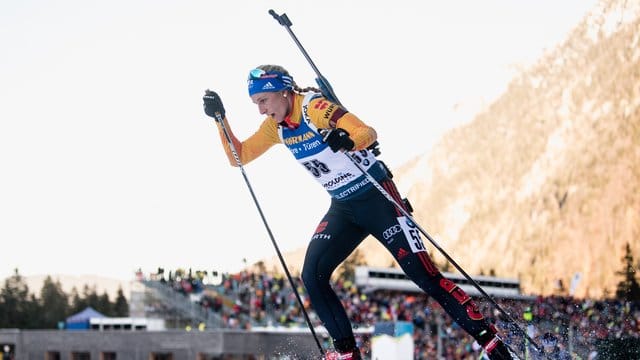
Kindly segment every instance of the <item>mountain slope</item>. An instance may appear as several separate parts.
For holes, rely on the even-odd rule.
[[[613,291],[619,279],[615,273],[620,269],[623,245],[629,241],[637,259],[639,254],[640,172],[640,20],[638,6],[621,1],[609,1],[602,4],[576,28],[563,44],[540,60],[535,66],[514,79],[503,96],[470,123],[448,133],[429,155],[415,160],[398,171],[398,178],[420,179],[409,185],[409,196],[417,210],[415,219],[434,234],[469,273],[496,271],[497,275],[520,276],[526,291],[548,293],[554,290],[559,279],[567,286],[574,273],[581,273],[582,279],[575,295],[600,295],[606,289]]]

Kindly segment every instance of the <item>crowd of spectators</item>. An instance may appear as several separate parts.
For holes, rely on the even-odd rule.
[[[640,338],[640,304],[609,299],[599,300],[574,298],[566,296],[532,296],[520,299],[495,299],[501,309],[505,310],[507,316],[485,299],[480,298],[476,301],[487,318],[496,325],[511,348],[520,353],[536,354],[532,347],[527,348],[523,330],[539,345],[553,346],[558,353],[571,353],[581,359],[596,359],[595,350],[597,341],[608,338]],[[425,294],[390,291],[363,292],[351,280],[337,279],[333,286],[345,305],[363,350],[368,353],[370,331],[378,321],[408,321],[414,324],[415,359],[437,359],[438,349],[445,359],[478,359],[481,354],[479,347],[443,310],[438,303]],[[177,291],[190,296],[209,311],[222,315],[223,327],[235,329],[249,329],[253,327],[308,327],[288,280],[284,275],[242,271],[236,274],[223,274],[214,283],[206,273],[171,275],[166,279],[162,275],[159,280]],[[311,307],[300,279],[294,276],[294,282],[314,326],[322,326]]]

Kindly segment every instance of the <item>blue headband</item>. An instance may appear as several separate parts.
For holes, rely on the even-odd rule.
[[[287,89],[293,89],[293,78],[276,71],[266,72],[261,69],[255,69],[250,72],[248,80],[248,87],[249,95],[251,96],[257,93],[266,92],[276,92]]]

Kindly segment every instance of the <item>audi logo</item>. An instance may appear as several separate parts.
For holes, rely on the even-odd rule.
[[[387,229],[383,232],[383,236],[385,240],[387,240],[396,234],[402,231],[402,228],[399,226],[401,225],[395,225]]]

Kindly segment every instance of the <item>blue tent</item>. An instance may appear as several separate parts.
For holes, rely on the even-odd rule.
[[[81,330],[90,328],[90,318],[105,318],[106,316],[102,314],[90,307],[88,307],[80,312],[70,316],[65,321],[66,325],[66,329],[71,330]]]

